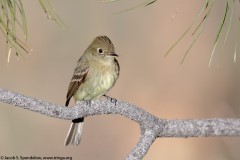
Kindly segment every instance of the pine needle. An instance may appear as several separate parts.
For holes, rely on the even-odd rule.
[[[168,50],[165,54],[164,57],[166,57],[172,50],[172,49],[176,47],[176,46],[186,35],[194,25],[199,18],[202,14],[204,10],[208,8],[208,5],[210,0],[205,0],[205,1],[199,12],[196,16],[193,22],[192,23],[180,37]]]
[[[32,49],[29,48],[26,43],[27,41],[28,34],[27,27],[27,21],[23,5],[22,0],[0,0],[0,30],[5,37],[6,41],[6,48],[7,62],[9,63],[12,52],[15,51],[17,56],[22,55],[25,53],[29,54]],[[64,24],[57,14],[49,1],[50,0],[39,0],[39,1],[47,14],[53,20],[57,23],[63,28]],[[19,33],[17,36],[16,30],[19,28],[21,32],[22,30],[23,38],[19,38]]]
[[[235,11],[234,13],[235,4],[234,6],[235,2],[234,0],[232,3],[230,2],[232,1],[228,0],[228,4],[229,3],[231,3],[231,13],[229,24],[227,28],[227,30],[224,40],[224,46],[225,44],[227,39],[232,25],[233,21],[232,22],[234,15]]]
[[[209,61],[208,67],[210,67],[214,53],[215,53],[215,50],[219,40],[219,38],[222,32],[223,27],[225,23],[226,18],[228,13],[229,8],[229,4],[228,3],[230,2],[227,2],[227,3],[224,16],[223,17],[222,23],[220,25],[215,39],[214,44],[213,51],[212,49],[211,55]]]

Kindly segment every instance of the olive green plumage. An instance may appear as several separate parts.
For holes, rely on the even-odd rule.
[[[91,100],[96,99],[107,93],[114,85],[119,76],[119,72],[120,68],[118,62],[115,57],[119,56],[115,53],[115,49],[110,39],[106,36],[97,36],[85,51],[78,61],[71,80],[68,90],[66,98],[66,106],[68,106],[70,99],[74,96],[75,102],[85,100]],[[77,145],[80,143],[80,138],[82,130],[82,126],[84,119],[80,117],[79,119],[73,120],[73,124],[71,126],[65,141],[66,146],[70,144]]]

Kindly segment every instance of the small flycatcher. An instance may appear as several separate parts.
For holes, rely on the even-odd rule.
[[[119,76],[119,71],[120,69],[119,64],[116,58],[118,56],[115,52],[114,46],[110,39],[106,36],[97,36],[85,51],[78,61],[71,80],[67,93],[65,107],[69,104],[71,97],[74,97],[76,103],[78,101],[84,101],[82,100],[88,101],[99,98],[107,93],[114,85]],[[79,118],[73,120],[66,138],[65,141],[65,146],[70,144],[74,145],[78,145],[81,139],[82,127],[85,118]]]

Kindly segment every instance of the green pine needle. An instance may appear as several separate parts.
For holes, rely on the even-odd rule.
[[[230,20],[228,25],[226,34],[224,40],[224,46],[225,44],[227,39],[232,25],[233,23],[233,19],[235,11],[234,9],[235,7],[235,1],[233,0],[232,4],[231,1],[232,0],[228,0],[228,3],[231,4],[231,13]]]
[[[204,29],[208,18],[212,10],[212,8],[214,4],[215,3],[211,3],[210,7],[208,11],[200,23],[196,28],[192,34],[194,37],[195,35],[195,37],[185,53],[183,58],[182,59],[181,63],[182,65],[184,61],[189,52],[194,45],[197,41],[202,33]]]
[[[57,23],[60,27],[65,28],[65,25],[61,18],[60,18],[51,4],[49,0],[39,0],[39,2],[44,11],[47,15],[48,19],[53,20]]]
[[[125,9],[121,11],[113,13],[114,15],[117,14],[123,13],[126,12],[131,11],[137,8],[141,7],[148,6],[156,2],[158,0],[145,0],[145,1],[133,7]],[[103,0],[102,2],[106,3],[111,2],[121,1],[119,0]]]
[[[168,50],[164,56],[165,57],[171,52],[173,48],[175,48],[177,44],[181,41],[195,24],[198,19],[199,19],[204,11],[205,10],[208,8],[209,5],[209,1],[211,0],[205,0],[205,1],[199,12],[196,16],[193,22],[192,23],[180,37]],[[197,28],[196,28],[192,34],[193,36],[195,33],[199,28],[201,24],[202,23],[200,23]],[[187,50],[189,50],[195,42],[193,42],[190,46],[191,47]],[[185,55],[182,61],[185,59],[186,53]],[[206,19],[204,18],[203,18],[202,22]],[[187,52],[188,54],[188,51]]]
[[[30,53],[31,49],[26,45],[28,35],[27,28],[27,21],[23,5],[22,0],[0,0],[0,30],[5,37],[6,41],[6,46],[7,62],[9,63],[11,55],[14,49],[16,55],[18,56],[20,55],[24,55],[24,53]],[[53,20],[63,28],[64,28],[64,24],[62,20],[59,17],[52,6],[49,0],[39,0],[40,3],[42,7],[50,19]],[[23,36],[23,38],[19,38],[19,33],[17,36],[16,30],[19,28],[22,32]]]
[[[227,15],[228,15],[229,8],[229,4],[228,3],[230,2],[227,2],[226,8],[225,11],[222,22],[219,27],[216,37],[214,42],[214,46],[210,56],[208,67],[210,67],[214,53],[215,53],[215,50],[219,41],[220,36],[222,32],[223,27],[225,23]]]
[[[164,56],[166,57],[176,46],[187,34],[193,27],[194,26],[196,26],[191,35],[194,36],[192,41],[187,50],[181,62],[182,63],[183,63],[190,50],[194,45],[199,37],[202,33],[208,17],[209,17],[215,2],[215,0],[205,0],[205,2],[198,15],[194,20],[193,22],[173,45],[169,48]],[[223,29],[226,24],[228,24],[227,27],[225,34],[223,45],[224,46],[228,38],[234,21],[233,22],[235,11],[235,0],[227,0],[227,1],[224,14],[221,22],[219,26],[216,34],[212,51],[210,55],[209,63],[209,67],[210,66],[219,42],[220,38],[223,33]],[[202,16],[202,12],[203,12],[208,9],[208,11],[206,15],[204,16],[200,22],[197,22],[200,17]],[[237,48],[236,46],[235,48],[234,57],[234,61],[236,61]],[[229,22],[227,23],[226,21],[229,17]],[[229,15],[229,11],[231,11],[230,17]],[[237,42],[236,41],[236,45],[237,47]],[[240,2],[240,0],[239,0],[239,4]],[[236,32],[239,33],[239,32],[240,31]]]

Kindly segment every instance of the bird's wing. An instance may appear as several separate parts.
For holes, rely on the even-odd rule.
[[[87,63],[85,61],[81,61],[81,58],[80,61],[77,66],[74,72],[73,76],[69,85],[68,91],[67,93],[65,106],[69,106],[68,105],[72,96],[74,96],[80,85],[84,82],[87,75],[89,69],[89,65],[87,65]]]

